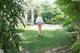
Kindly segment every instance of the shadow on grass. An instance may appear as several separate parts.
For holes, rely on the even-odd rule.
[[[23,43],[23,47],[29,49],[29,50],[33,50],[45,48],[53,48],[65,45],[68,43],[68,40],[66,36],[67,36],[66,31],[62,29],[57,29],[59,30],[43,30],[41,34],[41,37],[38,37],[38,35],[39,35],[37,31],[32,30],[28,30],[23,33],[22,37]]]

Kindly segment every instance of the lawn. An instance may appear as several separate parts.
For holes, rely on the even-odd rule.
[[[21,38],[22,36],[22,39],[23,47],[31,51],[33,51],[46,48],[55,48],[60,46],[64,46],[64,45],[68,44],[69,41],[67,37],[66,30],[62,29],[59,29],[55,30],[43,30],[40,37],[37,36],[39,35],[38,32],[35,30],[25,30],[25,32],[23,32]]]

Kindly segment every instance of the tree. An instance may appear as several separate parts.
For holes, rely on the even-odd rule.
[[[59,8],[64,12],[64,14],[68,16],[69,17],[65,20],[64,25],[65,26],[71,25],[74,26],[69,28],[74,28],[76,30],[73,30],[79,32],[80,35],[80,20],[79,22],[80,18],[79,16],[80,12],[80,2],[71,0],[67,0],[63,1],[65,0],[59,0],[61,1],[57,0],[56,3],[57,3]],[[77,37],[80,39],[80,37],[78,35]]]
[[[64,12],[64,14],[68,16],[68,17],[65,21],[64,25],[72,24],[76,26],[73,26],[77,29],[76,30],[80,32],[80,20],[79,22],[80,18],[79,16],[80,12],[80,2],[71,0],[64,0],[66,1],[62,0],[57,0],[56,3],[57,3],[59,8]]]
[[[21,5],[22,1],[23,0],[0,0],[0,48],[4,50],[4,53],[19,53],[19,47],[21,43],[21,40],[19,36],[16,31],[16,27],[18,26],[18,19],[22,20],[21,19],[22,16],[23,18],[23,10]]]
[[[58,24],[64,21],[61,21],[64,19],[64,15],[63,17],[62,13],[55,3],[54,4],[48,3],[50,2],[46,2],[42,4],[41,7],[43,8],[42,15],[44,19],[45,23],[52,24]]]
[[[77,34],[78,40],[76,41],[77,42],[73,44],[72,49],[72,53],[80,53],[80,46],[79,48],[80,44],[80,20],[79,22],[80,18],[80,15],[79,17],[80,13],[80,2],[75,0],[76,1],[72,0],[57,0],[56,2],[61,10],[65,13],[64,14],[68,16],[68,18],[66,19],[64,24],[65,26],[72,25],[71,28],[75,28],[76,29],[72,31],[77,31],[79,33]]]

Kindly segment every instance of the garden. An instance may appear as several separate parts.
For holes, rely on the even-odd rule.
[[[80,53],[80,16],[79,18],[80,12],[80,1],[76,0],[38,0],[40,1],[34,0],[0,0],[0,53]],[[42,31],[40,34],[38,31],[37,24],[35,23],[36,21],[36,17],[37,19],[38,14],[41,14],[44,22],[42,26]],[[30,22],[30,19],[33,19],[31,20],[32,22],[32,26],[31,24],[27,24],[26,19],[27,18],[28,18]],[[31,13],[32,11],[32,15]]]

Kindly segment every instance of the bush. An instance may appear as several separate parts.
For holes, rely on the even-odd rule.
[[[80,53],[80,41],[77,41],[77,42],[73,44],[72,49],[72,53]]]
[[[68,32],[72,32],[75,31],[75,26],[73,25],[69,25],[68,27],[67,25],[67,30]]]
[[[23,15],[24,13],[22,5],[21,6],[22,0],[0,0],[0,49],[3,49],[4,51],[4,53],[19,53],[20,51],[21,43],[22,43],[21,39],[19,35],[16,31],[16,27],[18,26],[19,21],[18,21],[19,19],[22,24],[23,22],[22,21],[22,17],[25,17]]]
[[[52,24],[52,20],[45,18],[45,23],[50,24]]]

